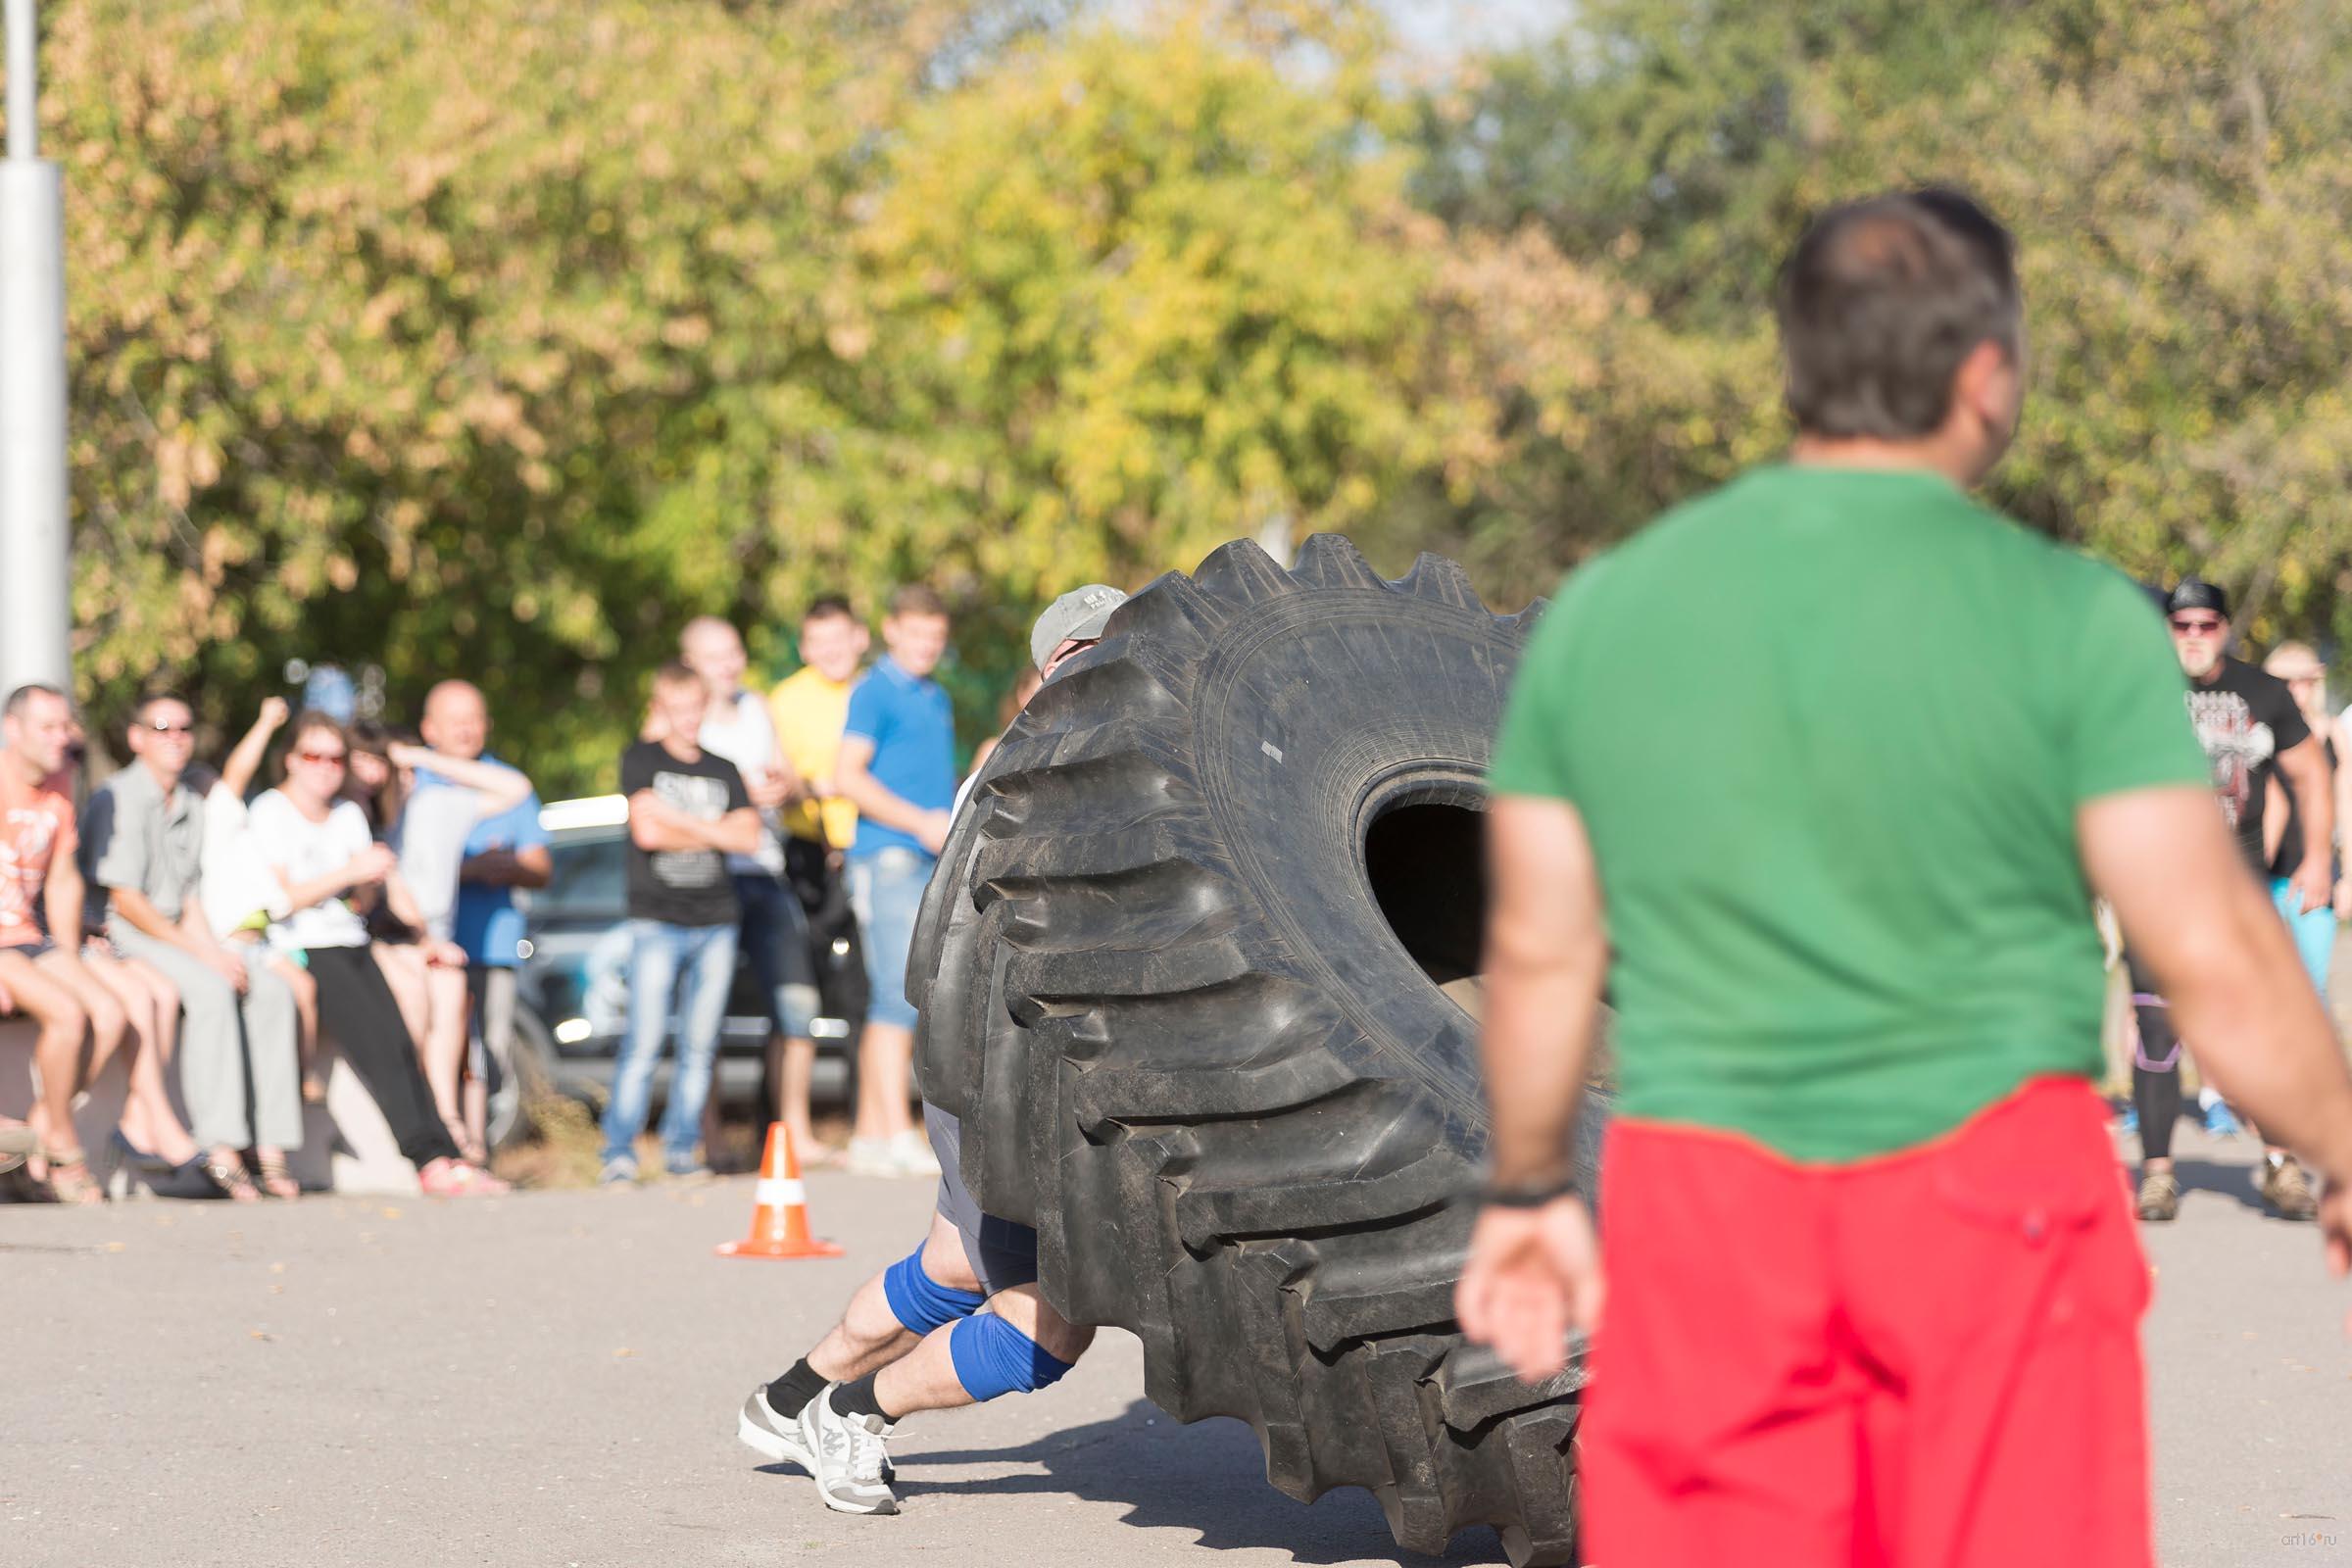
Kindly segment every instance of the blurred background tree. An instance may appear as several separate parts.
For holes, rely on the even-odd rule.
[[[1776,263],[1809,212],[1887,183],[1955,180],[1986,196],[2024,240],[2035,393],[1999,502],[2148,577],[2200,567],[2241,591],[2257,637],[2340,633],[2351,603],[2352,17],[2321,0],[2051,0],[2050,4],[1587,0],[1515,48],[1414,60],[1369,2],[1017,0],[472,0],[66,2],[45,8],[48,141],[68,172],[78,680],[102,719],[158,672],[192,688],[210,723],[240,724],[292,659],[381,664],[396,714],[445,673],[486,686],[511,754],[552,794],[605,788],[648,671],[697,612],[735,617],[760,667],[785,669],[799,605],[832,587],[872,608],[896,580],[928,577],[957,604],[966,742],[986,729],[1042,600],[1090,576],[1135,586],[1234,535],[1347,530],[1392,571],[1424,547],[1462,558],[1498,608],[1516,608],[1572,562],[1785,442],[1766,312]]]

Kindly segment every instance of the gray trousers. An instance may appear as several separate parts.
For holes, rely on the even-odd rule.
[[[184,950],[143,935],[117,919],[108,933],[123,956],[159,969],[178,989],[184,1017],[178,1053],[181,1087],[194,1139],[200,1146],[242,1149],[264,1144],[290,1151],[302,1145],[303,1117],[299,1083],[298,1017],[291,990],[266,967],[264,949],[244,949],[250,985],[242,998],[225,979]]]

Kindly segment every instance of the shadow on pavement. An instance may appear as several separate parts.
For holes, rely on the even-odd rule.
[[[2213,1193],[2233,1199],[2242,1206],[2263,1214],[2269,1212],[2253,1187],[2253,1171],[2245,1164],[2222,1163],[2204,1159],[2175,1156],[2174,1171],[2184,1193],[2192,1192]]]
[[[1443,1558],[1403,1552],[1395,1545],[1377,1501],[1363,1489],[1341,1488],[1308,1506],[1277,1493],[1264,1479],[1262,1454],[1253,1435],[1240,1422],[1218,1419],[1184,1428],[1142,1399],[1117,1416],[1062,1431],[1016,1447],[912,1451],[898,1457],[897,1493],[917,1509],[925,1495],[1054,1495],[1124,1506],[1123,1523],[1142,1529],[1168,1528],[1193,1532],[1203,1548],[1287,1550],[1295,1562],[1320,1565],[1381,1560],[1415,1567],[1503,1562],[1495,1535],[1482,1527],[1466,1530]],[[964,1466],[1036,1466],[1030,1473],[940,1480],[926,1479],[926,1472]],[[800,1476],[798,1466],[779,1464],[760,1467],[769,1474]]]

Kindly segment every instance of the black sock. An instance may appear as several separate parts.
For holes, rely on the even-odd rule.
[[[870,1414],[890,1419],[879,1403],[876,1392],[877,1371],[855,1380],[840,1383],[831,1396],[831,1406],[837,1413],[847,1416]]]
[[[765,1394],[768,1404],[778,1415],[788,1419],[797,1418],[803,1408],[823,1390],[827,1380],[811,1368],[805,1356],[791,1368],[766,1386]]]

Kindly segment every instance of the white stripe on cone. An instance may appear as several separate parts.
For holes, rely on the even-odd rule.
[[[762,1178],[756,1184],[755,1195],[757,1205],[768,1207],[783,1207],[806,1203],[806,1190],[803,1182],[795,1178]]]

